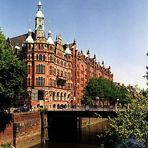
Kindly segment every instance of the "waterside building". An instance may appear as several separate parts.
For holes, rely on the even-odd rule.
[[[26,88],[26,102],[30,107],[34,108],[45,105],[45,106],[53,108],[58,108],[61,104],[65,106],[73,103],[80,104],[83,97],[83,91],[88,82],[91,77],[102,77],[113,81],[113,75],[111,72],[111,67],[105,68],[104,62],[101,63],[97,62],[96,55],[90,58],[90,54],[89,49],[86,54],[78,50],[77,44],[75,40],[71,43],[63,43],[61,34],[58,34],[55,41],[53,40],[51,31],[48,32],[48,37],[45,36],[44,23],[44,15],[42,11],[42,4],[39,0],[37,13],[35,19],[35,32],[29,29],[28,34],[21,35],[10,39],[9,41],[11,46],[12,46],[13,50],[19,57],[25,61],[27,70],[26,83],[25,90]]]

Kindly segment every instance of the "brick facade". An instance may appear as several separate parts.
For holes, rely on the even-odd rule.
[[[58,108],[62,103],[66,108],[69,104],[74,103],[80,104],[83,97],[83,91],[88,82],[91,77],[103,77],[108,79],[113,80],[113,75],[111,72],[111,68],[105,68],[103,63],[101,64],[97,62],[96,55],[91,59],[89,51],[88,49],[87,54],[83,54],[83,52],[78,50],[77,44],[75,40],[70,44],[63,44],[62,38],[61,34],[57,35],[56,42],[52,40],[51,32],[48,33],[48,38],[45,37],[44,26],[44,16],[42,12],[42,5],[39,1],[37,14],[35,18],[35,32],[29,31],[28,35],[26,34],[22,36],[13,38],[11,40],[11,44],[15,52],[19,54],[21,58],[25,59],[27,67],[26,89],[27,97],[28,97],[26,102],[33,108],[37,108],[37,106],[45,106],[49,108]],[[22,41],[18,40],[22,38]]]

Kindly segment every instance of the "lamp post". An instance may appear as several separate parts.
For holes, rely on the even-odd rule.
[[[97,105],[97,106],[95,107],[99,108],[98,107],[97,103],[98,105],[99,97],[96,97],[96,100],[97,104],[94,105]],[[99,102],[99,104],[100,104],[100,103]]]
[[[76,99],[74,95],[73,104],[74,108],[76,108],[76,104],[75,103]]]
[[[117,98],[116,107],[116,111],[118,108],[119,98]]]
[[[28,92],[27,91],[28,95],[27,105],[30,111],[31,108],[32,110],[31,103],[31,93],[33,92],[29,91]],[[24,103],[24,105],[25,105],[25,104]]]

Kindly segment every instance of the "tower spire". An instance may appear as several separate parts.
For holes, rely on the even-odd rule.
[[[40,0],[39,1],[37,6],[38,8],[37,13],[35,19],[35,23],[36,37],[45,37],[44,28],[44,15],[42,11],[42,4]]]
[[[40,0],[39,0],[38,5],[38,11],[42,11],[42,4]]]

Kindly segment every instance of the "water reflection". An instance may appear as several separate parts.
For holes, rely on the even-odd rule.
[[[98,148],[99,145],[101,145],[100,141],[96,135],[99,133],[101,133],[105,128],[109,126],[108,120],[106,119],[94,119],[84,118],[82,124],[83,126],[80,131],[78,128],[77,133],[77,137],[73,138],[77,140],[67,139],[66,143],[65,141],[51,141],[45,144],[44,148]],[[41,146],[42,145],[37,145],[33,147],[31,148],[40,148]],[[70,134],[69,136],[71,137]]]

